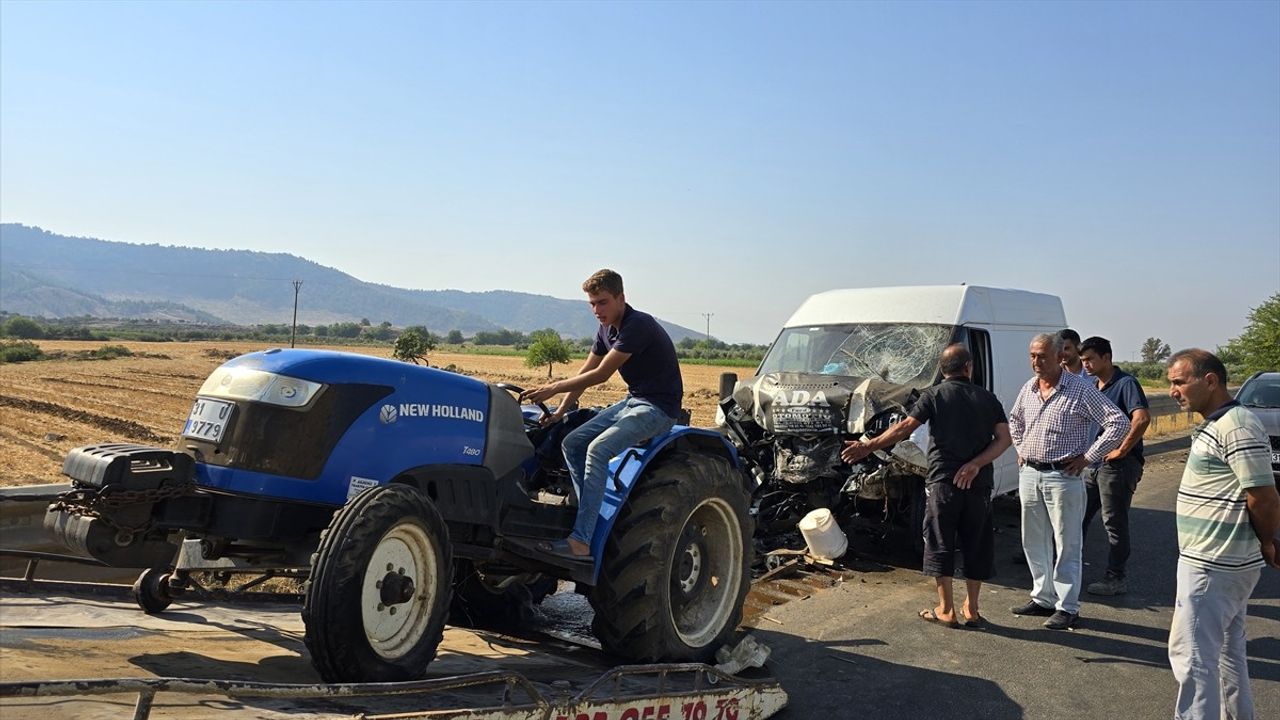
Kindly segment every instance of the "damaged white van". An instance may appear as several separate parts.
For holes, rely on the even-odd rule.
[[[876,453],[852,467],[839,459],[843,441],[876,435],[907,415],[920,391],[939,381],[941,352],[951,343],[964,343],[973,354],[974,382],[996,393],[1008,411],[1022,385],[1029,379],[1028,346],[1033,336],[1067,327],[1062,302],[1057,296],[1020,290],[960,285],[831,290],[809,297],[788,320],[753,377],[739,381],[732,372],[721,377],[721,400],[717,422],[738,448],[759,483],[756,493],[757,534],[789,533],[809,510],[826,506],[839,516],[875,508],[886,520],[919,521],[928,438],[926,426],[888,452]],[[995,462],[995,493],[1004,493],[1017,489],[1016,459],[1012,448]]]

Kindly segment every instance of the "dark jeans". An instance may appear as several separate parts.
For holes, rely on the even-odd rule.
[[[991,509],[991,488],[961,490],[946,481],[926,485],[923,574],[933,577],[955,577],[955,552],[962,553],[964,577],[969,580],[985,581],[994,576],[994,532]]]
[[[1091,468],[1085,473],[1086,483],[1086,506],[1082,530],[1086,534],[1096,512],[1101,508],[1103,524],[1108,536],[1109,551],[1106,574],[1112,577],[1125,578],[1127,561],[1130,555],[1129,511],[1133,495],[1144,471],[1142,462],[1134,456],[1127,456],[1116,461],[1103,463],[1099,468]]]

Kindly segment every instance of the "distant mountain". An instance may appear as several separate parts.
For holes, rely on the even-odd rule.
[[[112,300],[55,284],[28,272],[11,268],[0,252],[0,309],[16,314],[49,317],[78,317],[83,316],[121,318],[134,318],[178,322],[218,324],[224,321],[216,316],[181,304],[163,301]]]
[[[144,245],[64,236],[21,224],[0,224],[0,310],[28,315],[55,317],[79,316],[126,317],[246,324],[288,322],[293,308],[293,280],[303,280],[298,322],[316,324],[367,319],[373,322],[389,321],[397,326],[424,325],[440,334],[457,328],[465,333],[506,328],[525,332],[550,327],[569,337],[593,336],[598,326],[582,301],[507,291],[412,290],[371,283],[293,255],[240,250],[213,250],[152,244]],[[675,341],[699,334],[687,328],[662,322]]]

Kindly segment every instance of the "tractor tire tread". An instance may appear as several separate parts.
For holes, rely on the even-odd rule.
[[[383,492],[366,491],[339,509],[328,527],[321,533],[318,546],[311,559],[312,573],[304,585],[304,602],[302,618],[307,629],[305,644],[317,670],[326,682],[349,681],[353,671],[364,675],[362,682],[390,682],[411,680],[420,677],[442,639],[451,588],[447,528],[432,504],[410,486],[391,485]],[[418,668],[383,662],[374,668],[363,662],[361,650],[338,627],[349,627],[352,623],[348,613],[339,612],[341,603],[331,598],[320,598],[316,589],[335,588],[341,593],[359,592],[362,574],[358,549],[372,546],[393,522],[422,509],[421,519],[444,545],[444,583],[436,583],[444,597],[433,602],[441,609],[426,630],[426,645],[420,645],[415,654],[426,655]],[[362,627],[357,617],[354,627]]]
[[[675,450],[647,470],[620,513],[603,553],[600,578],[589,598],[595,612],[592,629],[605,650],[635,662],[680,661],[709,661],[721,642],[717,641],[700,648],[690,648],[677,638],[666,617],[670,614],[666,589],[659,586],[670,574],[669,562],[676,540],[672,535],[672,527],[680,528],[694,508],[713,493],[729,499],[737,512],[743,536],[742,576],[738,595],[734,600],[737,614],[716,639],[726,639],[736,627],[750,582],[750,566],[752,521],[747,510],[749,499],[732,467],[721,457]]]

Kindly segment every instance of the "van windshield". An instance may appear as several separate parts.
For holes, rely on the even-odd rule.
[[[890,382],[921,388],[930,386],[937,377],[941,354],[954,336],[955,328],[947,325],[894,323],[848,324],[786,328],[772,345],[758,373],[788,372],[866,377],[876,377]]]

